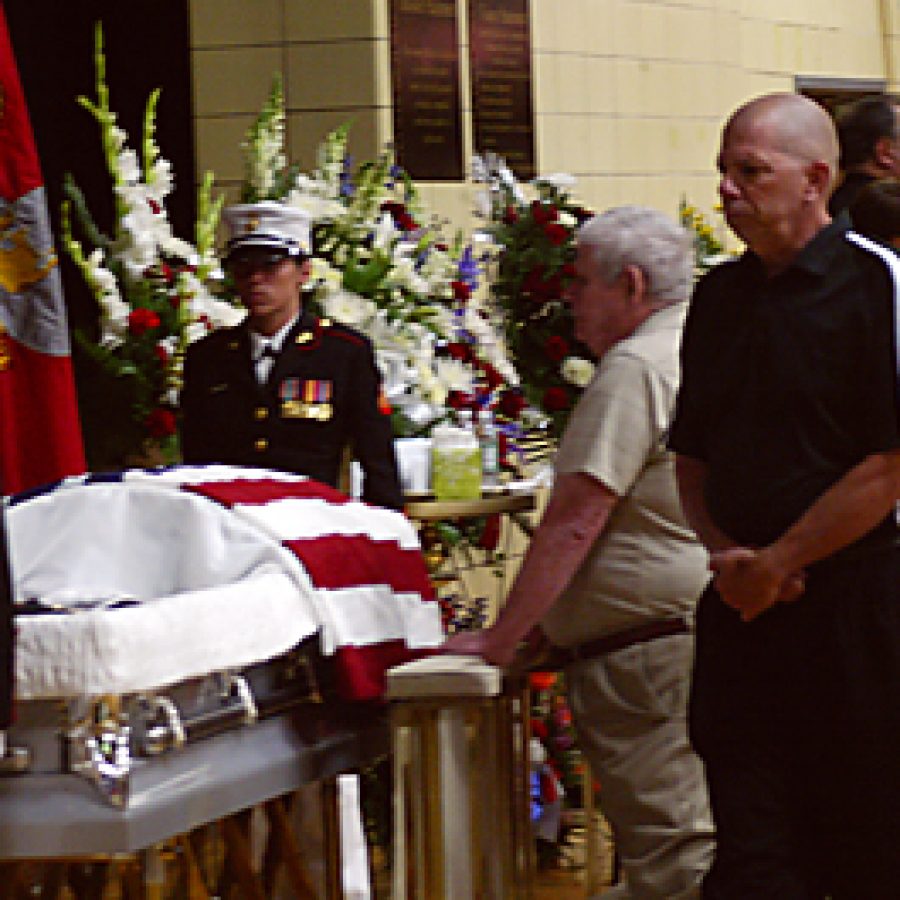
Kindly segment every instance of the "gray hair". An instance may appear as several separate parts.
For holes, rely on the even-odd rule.
[[[688,232],[663,213],[647,207],[623,206],[610,209],[588,221],[577,232],[578,244],[587,248],[598,275],[607,284],[613,283],[627,266],[634,265],[642,271],[647,279],[649,298],[663,305],[688,299],[692,289],[694,268],[693,241]]]

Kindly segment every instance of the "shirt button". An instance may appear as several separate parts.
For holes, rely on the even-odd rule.
[[[261,406],[254,409],[254,415],[257,420],[262,420],[267,418],[268,414],[268,410],[265,406]]]
[[[265,438],[261,438],[256,440],[254,445],[257,452],[264,452],[268,447],[268,440]]]

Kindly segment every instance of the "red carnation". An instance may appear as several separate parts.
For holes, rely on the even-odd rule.
[[[506,208],[503,214],[502,219],[503,224],[509,225],[513,225],[519,220],[519,215],[514,206],[510,205],[506,207]]]
[[[154,347],[154,353],[156,357],[163,366],[167,365],[169,358],[169,354],[165,346],[158,344]]]
[[[498,408],[503,415],[511,419],[517,419],[527,404],[523,394],[520,389],[512,389],[503,392],[499,400]]]
[[[150,435],[155,438],[165,438],[175,433],[176,429],[176,422],[175,417],[171,410],[159,407],[156,407],[148,416],[145,422],[145,426]]]
[[[415,231],[418,226],[412,216],[405,212],[395,216],[395,220],[397,227],[404,231]]]
[[[146,308],[140,307],[129,313],[128,320],[128,330],[138,338],[150,330],[159,327],[160,323],[160,318],[155,312]]]
[[[471,297],[472,289],[467,283],[459,280],[455,280],[450,283],[453,291],[454,299],[463,302],[467,301]]]
[[[157,215],[161,213],[162,209],[161,205],[153,198],[148,198],[148,203],[153,213]]]
[[[546,237],[553,246],[559,246],[566,242],[569,236],[569,231],[565,226],[556,222],[544,224],[544,232]]]
[[[181,295],[177,294],[173,294],[169,296],[169,305],[174,309],[178,309],[182,303],[182,299]]]
[[[545,352],[548,358],[555,362],[559,362],[569,354],[569,346],[566,340],[560,336],[556,335],[551,335],[547,340],[545,344]]]
[[[556,207],[552,205],[545,205],[539,200],[534,200],[531,205],[532,217],[535,223],[542,226],[548,223],[557,221],[558,216],[558,211]]]
[[[161,273],[164,278],[167,282],[172,282],[174,278],[174,272],[171,266],[164,262],[161,265]]]
[[[546,390],[542,399],[542,407],[549,412],[556,412],[568,409],[570,405],[570,399],[566,389],[559,387],[551,387]]]

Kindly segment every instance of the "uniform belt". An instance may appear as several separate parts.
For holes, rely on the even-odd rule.
[[[567,648],[560,648],[556,651],[561,655],[563,664],[589,659],[660,638],[686,633],[690,630],[687,621],[681,617],[672,617],[652,621]]]

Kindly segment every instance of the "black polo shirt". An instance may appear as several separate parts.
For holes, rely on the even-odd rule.
[[[847,240],[848,220],[843,215],[817,234],[787,269],[769,279],[759,259],[749,252],[712,270],[697,284],[682,343],[682,382],[668,444],[675,452],[702,460],[707,466],[707,507],[713,519],[724,532],[741,543],[760,546],[774,540],[804,512],[816,498],[866,456],[900,446],[894,343],[893,283],[884,261]]]

